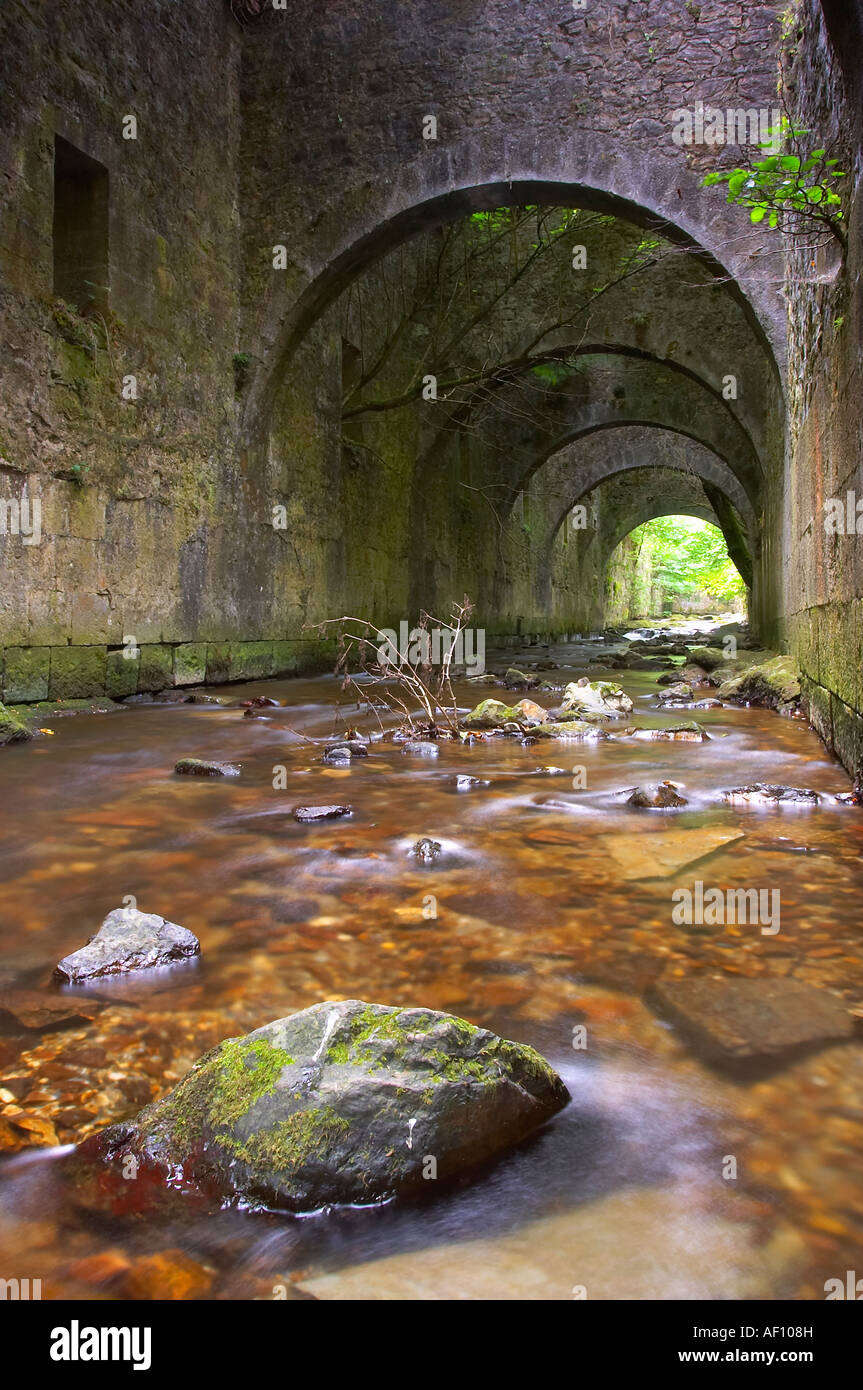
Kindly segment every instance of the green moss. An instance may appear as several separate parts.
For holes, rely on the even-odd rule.
[[[349,1122],[340,1116],[330,1106],[312,1110],[299,1111],[266,1131],[255,1132],[243,1141],[230,1137],[220,1139],[220,1143],[241,1161],[257,1168],[263,1166],[276,1171],[289,1171],[303,1166],[313,1159],[323,1159],[350,1128]]]
[[[263,1039],[256,1039],[251,1042],[231,1040],[223,1044],[217,1058],[218,1070],[217,1084],[209,1109],[209,1117],[212,1124],[231,1125],[251,1108],[260,1097],[272,1092],[284,1068],[294,1063],[294,1059],[283,1050]]]
[[[256,1101],[274,1089],[284,1068],[294,1062],[293,1058],[264,1039],[229,1039],[203,1057],[169,1094],[142,1112],[142,1128],[162,1134],[167,1142],[167,1157],[173,1161],[182,1161],[191,1149],[204,1140],[207,1130],[222,1126],[229,1127],[246,1114]],[[220,1134],[218,1142],[231,1146]]]
[[[25,741],[32,738],[32,734],[27,726],[17,715],[0,703],[0,745],[16,742]]]

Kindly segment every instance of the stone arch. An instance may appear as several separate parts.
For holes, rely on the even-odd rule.
[[[394,209],[391,197],[377,215],[381,219],[348,244],[343,227],[339,237],[322,237],[322,244],[304,266],[293,264],[290,272],[272,272],[274,281],[262,286],[261,308],[248,330],[253,362],[242,410],[242,428],[247,441],[257,437],[266,424],[282,371],[307,332],[357,274],[403,242],[421,232],[481,210],[534,203],[582,208],[606,213],[657,233],[691,252],[741,308],[756,340],[761,344],[777,383],[783,350],[782,305],[774,286],[764,289],[770,274],[763,265],[761,276],[754,273],[755,262],[776,260],[772,251],[737,256],[731,253],[732,240],[727,227],[720,231],[714,218],[701,222],[695,219],[672,220],[662,197],[649,207],[611,190],[598,180],[593,184],[543,178],[514,177],[452,188],[420,202],[411,202],[407,191],[402,193],[403,206]],[[416,181],[406,178],[407,189]],[[284,274],[284,284],[274,278]]]
[[[739,512],[752,539],[756,539],[757,516],[741,484],[725,461],[703,444],[675,430],[657,425],[626,424],[594,430],[548,459],[543,468],[533,477],[541,483],[548,540],[552,542],[566,514],[581,500],[603,481],[616,475],[644,469],[658,469],[695,477],[720,491]]]
[[[512,463],[514,495],[524,491],[537,471],[580,439],[598,431],[623,427],[654,427],[674,432],[702,445],[726,464],[740,485],[739,505],[747,498],[754,508],[759,504],[764,468],[745,429],[714,390],[680,365],[611,347],[603,349],[579,349],[576,356],[583,365],[562,388],[545,392],[540,407],[521,406],[518,391],[511,392],[514,407],[498,445]],[[519,459],[526,462],[518,476]]]

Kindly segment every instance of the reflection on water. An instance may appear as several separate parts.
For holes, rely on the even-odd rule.
[[[594,1297],[823,1297],[823,1281],[860,1263],[863,1063],[858,1045],[834,1047],[754,1085],[735,1084],[705,1067],[643,1001],[657,977],[786,975],[863,1001],[859,900],[863,876],[861,812],[831,801],[849,782],[805,725],[761,710],[697,710],[709,742],[644,742],[622,736],[626,723],[674,724],[690,712],[656,711],[651,673],[622,673],[635,713],[596,745],[498,739],[468,748],[443,745],[436,761],[415,760],[385,741],[346,768],[322,766],[320,738],[378,721],[347,703],[330,677],[218,689],[225,700],[268,693],[289,703],[251,719],[234,707],[133,706],[114,714],[45,720],[56,736],[3,751],[3,907],[0,923],[0,986],[20,992],[0,1016],[0,1143],[35,1145],[0,1168],[0,1276],[41,1277],[48,1295],[147,1297],[146,1267],[156,1270],[164,1296],[270,1297],[278,1279],[324,1297],[566,1297],[580,1284]],[[170,1203],[158,1221],[69,1190],[63,1161],[43,1146],[68,1144],[136,1111],[175,1082],[208,1046],[322,999],[347,998],[445,1009],[538,1047],[564,1075],[574,1103],[543,1132],[487,1172],[426,1202],[328,1213],[300,1220]],[[176,971],[60,992],[48,984],[55,961],[81,945],[124,896],[191,929],[202,942],[202,960]],[[783,930],[772,938],[747,925],[706,932],[671,923],[671,891],[698,878],[723,888],[780,887]],[[826,796],[818,807],[765,810],[723,805],[721,790],[757,780],[815,788]],[[672,815],[633,811],[618,792],[670,776],[689,802]],[[176,778],[171,768],[182,755],[241,762],[243,777],[225,782]],[[300,826],[289,813],[297,803],[350,803],[350,819]],[[597,646],[552,650],[563,680],[605,674],[585,662]],[[673,828],[683,866],[659,878],[659,838]],[[419,864],[409,850],[424,835],[443,847],[434,865]],[[497,692],[465,685],[456,689],[461,706]],[[457,791],[457,773],[489,778],[490,786]],[[572,1050],[574,1026],[588,1028],[587,1051]],[[722,1179],[726,1155],[737,1157],[737,1180]],[[573,787],[573,767],[585,768],[585,789]],[[437,919],[422,912],[429,893],[437,900]],[[737,838],[705,855],[727,833]]]

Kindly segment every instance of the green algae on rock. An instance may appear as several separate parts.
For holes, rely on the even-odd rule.
[[[15,742],[22,742],[30,739],[34,736],[26,723],[14,712],[10,710],[4,705],[0,704],[0,746]]]
[[[375,1203],[396,1195],[427,1190],[429,1177],[445,1181],[488,1161],[521,1140],[565,1106],[570,1098],[562,1081],[539,1053],[450,1015],[423,1008],[402,1009],[352,1000],[317,1005],[219,1045],[200,1059],[173,1091],[143,1110],[134,1122],[111,1127],[86,1149],[120,1166],[130,1156],[150,1171],[175,1178],[181,1170],[187,1183],[221,1199],[300,1212],[340,1203]]]
[[[747,667],[727,680],[720,686],[718,694],[721,699],[731,699],[776,709],[782,712],[791,712],[799,706],[801,691],[798,669],[793,658],[785,654]]]

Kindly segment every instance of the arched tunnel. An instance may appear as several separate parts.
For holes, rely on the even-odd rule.
[[[821,1305],[863,1297],[863,951],[861,947],[863,760],[863,0],[7,0],[0,7],[0,893],[0,1298],[33,1303],[20,1337],[28,1365],[49,1356],[224,1377],[225,1302],[298,1302],[352,1301],[591,1302],[579,1337],[618,1373],[695,1357],[700,1339],[738,1338],[723,1360],[838,1362],[845,1323]],[[255,1354],[284,1356],[286,1322],[254,1318]],[[779,1305],[770,1327],[736,1303]],[[134,1319],[115,1303],[161,1304]]]

